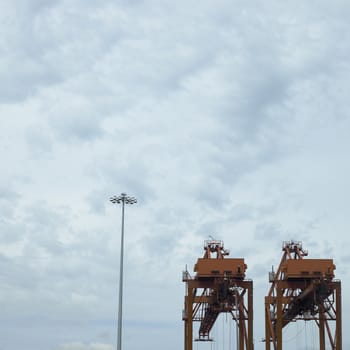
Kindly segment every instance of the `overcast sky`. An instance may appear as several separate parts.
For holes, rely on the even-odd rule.
[[[138,205],[126,207],[124,330],[124,349],[178,350],[183,348],[182,314],[184,290],[180,275],[186,264],[191,272],[196,259],[203,255],[203,242],[210,235],[223,240],[232,257],[244,257],[248,266],[247,277],[254,280],[254,328],[255,350],[264,350],[264,297],[268,290],[268,271],[280,262],[282,241],[293,239],[302,241],[311,258],[333,258],[337,267],[335,276],[343,281],[343,330],[349,329],[350,319],[349,251],[350,145],[349,91],[350,87],[350,5],[348,1],[270,1],[58,0],[1,0],[0,5],[0,147],[1,161],[0,184],[0,350],[112,350],[116,348],[116,337],[121,208],[108,202],[109,196],[125,192],[138,198]],[[285,350],[308,348],[309,331],[303,324],[285,345]],[[343,348],[350,348],[350,332],[343,332]],[[196,349],[208,349],[207,345],[197,343]],[[217,339],[223,333],[217,328]]]

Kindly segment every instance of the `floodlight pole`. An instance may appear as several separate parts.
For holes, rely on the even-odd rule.
[[[119,293],[118,314],[118,327],[117,346],[117,350],[121,350],[122,338],[122,313],[123,291],[123,269],[124,247],[124,222],[125,204],[133,204],[137,203],[137,199],[134,197],[128,197],[125,192],[118,196],[114,196],[109,199],[114,204],[118,204],[122,203],[122,213],[121,236],[120,259],[119,289]]]

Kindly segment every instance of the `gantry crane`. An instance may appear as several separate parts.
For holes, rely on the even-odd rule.
[[[270,350],[272,342],[273,350],[282,350],[282,329],[291,322],[296,321],[301,319],[306,321],[314,320],[318,326],[319,332],[319,340],[320,350],[325,350],[327,342],[332,350],[342,350],[341,317],[341,282],[334,279],[334,274],[335,266],[332,259],[315,259],[303,258],[308,255],[307,251],[303,249],[301,242],[296,241],[283,242],[282,250],[283,254],[280,264],[275,274],[273,271],[269,274],[269,279],[271,286],[268,294],[265,298],[265,334],[266,350]],[[326,342],[326,332],[328,341]]]
[[[253,281],[245,279],[245,272],[247,267],[243,258],[224,258],[229,255],[229,251],[225,249],[222,241],[213,239],[204,241],[204,257],[198,259],[194,267],[195,276],[192,278],[186,268],[183,274],[183,281],[186,282],[186,291],[183,314],[185,350],[192,350],[193,342],[193,322],[200,322],[198,337],[194,340],[199,341],[211,341],[210,332],[214,324],[220,313],[230,313],[238,326],[238,337],[239,350],[253,350]]]

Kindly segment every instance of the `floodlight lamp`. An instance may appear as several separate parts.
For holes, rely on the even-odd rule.
[[[128,203],[133,204],[137,203],[137,199],[134,197],[129,197],[128,199]]]
[[[110,198],[110,201],[114,204],[118,203],[119,205],[120,203],[127,204],[133,204],[137,203],[137,199],[134,197],[128,197],[126,193],[123,193],[119,196],[114,196]]]
[[[114,196],[110,198],[110,201],[115,204],[118,203],[120,203],[121,199],[120,197]]]

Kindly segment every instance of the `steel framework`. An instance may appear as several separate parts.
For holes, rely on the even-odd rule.
[[[268,294],[265,298],[265,334],[266,350],[271,350],[271,343],[274,350],[282,350],[282,329],[291,322],[296,321],[301,319],[306,321],[314,320],[318,326],[319,332],[319,342],[320,350],[326,350],[326,342],[332,350],[342,350],[341,317],[341,282],[334,279],[334,274],[335,266],[332,259],[303,259],[309,253],[302,248],[302,243],[294,241],[283,242],[282,250],[283,254],[280,264],[276,273],[272,271],[269,275],[271,286]],[[333,320],[332,327],[329,323]]]
[[[211,341],[210,332],[220,313],[230,313],[238,328],[238,334],[237,339],[239,350],[253,350],[253,281],[245,279],[245,272],[247,267],[243,258],[225,258],[229,253],[224,247],[223,242],[215,240],[208,240],[204,242],[204,257],[198,259],[194,269],[196,273],[192,278],[187,270],[183,272],[183,281],[186,282],[186,291],[183,314],[184,328],[184,350],[192,350],[193,344],[193,322],[200,322],[198,338],[194,339],[197,341]]]

